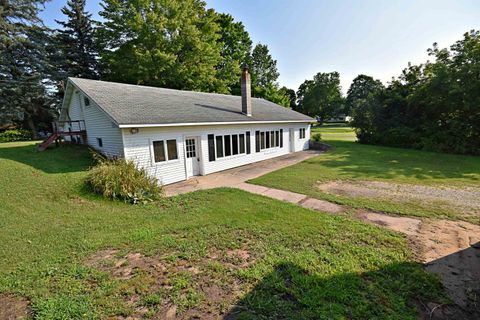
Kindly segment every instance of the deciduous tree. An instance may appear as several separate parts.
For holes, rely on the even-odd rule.
[[[220,40],[219,27],[216,21],[218,17],[213,10],[206,10],[204,2],[199,0],[186,0],[182,1],[166,0],[105,0],[100,14],[105,20],[100,27],[99,34],[102,43],[105,49],[101,54],[105,68],[105,78],[114,81],[163,87],[211,92],[228,92],[229,78],[219,76],[217,67],[221,62],[222,46]]]
[[[340,76],[338,72],[333,72],[329,73],[317,73],[312,80],[306,80],[299,88],[297,95],[299,107],[300,111],[313,117],[317,117],[322,122],[341,112],[344,104],[340,85]]]

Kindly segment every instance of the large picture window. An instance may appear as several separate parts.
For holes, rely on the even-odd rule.
[[[262,150],[270,149],[272,148],[283,147],[283,130],[281,129],[282,130],[270,131],[256,131],[256,152],[260,152]]]
[[[250,133],[248,130],[246,133],[238,134],[216,136],[212,135],[208,135],[209,139],[209,153],[213,153],[217,158],[221,158],[243,154],[251,154]],[[210,145],[214,148],[210,150]],[[214,157],[210,162],[215,160]],[[211,143],[211,145],[210,141],[215,141]]]
[[[156,163],[161,162],[169,161],[178,159],[177,144],[175,139],[171,139],[166,141],[162,140],[158,141],[153,141],[154,160]]]

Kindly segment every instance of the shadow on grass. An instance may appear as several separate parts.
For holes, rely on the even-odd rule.
[[[58,147],[50,148],[42,152],[37,152],[35,144],[15,143],[10,146],[2,146],[0,149],[0,159],[6,159],[22,163],[47,173],[66,173],[71,172],[84,171],[93,164],[93,161],[90,152],[86,146],[78,145],[69,145],[63,144]]]
[[[405,319],[409,318],[414,319],[418,313],[417,307],[420,300],[426,302],[445,299],[441,286],[435,278],[423,271],[420,265],[413,263],[399,263],[386,266],[376,271],[361,273],[348,273],[326,278],[319,277],[292,263],[281,263],[229,311],[224,319],[255,319],[260,318],[289,319],[383,319],[388,318]]]
[[[480,157],[445,154],[413,150],[368,145],[360,144],[356,142],[338,141],[329,141],[335,148],[333,158],[329,160],[324,158],[320,159],[321,165],[335,169],[342,175],[351,178],[366,178],[371,177],[385,179],[394,179],[400,176],[422,180],[433,179],[467,179],[473,181],[479,181],[480,177],[478,168],[480,168]],[[316,163],[315,159],[311,160],[307,160],[306,163]]]

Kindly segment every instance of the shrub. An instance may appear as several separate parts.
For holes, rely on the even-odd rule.
[[[98,164],[92,168],[87,178],[87,184],[92,188],[94,192],[110,199],[117,199],[134,204],[151,202],[162,197],[163,193],[163,189],[156,178],[149,176],[145,170],[136,166],[133,162],[122,159],[107,159],[99,155],[95,155]]]
[[[314,141],[319,142],[321,141],[321,134],[319,133],[315,133],[312,137],[311,139]]]
[[[0,142],[7,142],[22,141],[31,140],[31,133],[27,130],[14,129],[10,130],[7,130],[2,133],[0,133]]]

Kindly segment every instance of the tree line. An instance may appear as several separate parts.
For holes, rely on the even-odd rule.
[[[340,77],[337,72],[315,74],[312,80],[306,80],[298,89],[295,109],[322,120],[341,114],[352,116],[351,124],[355,129],[359,143],[419,149],[439,152],[480,155],[480,32],[473,30],[464,34],[463,38],[448,48],[440,49],[436,43],[427,52],[434,60],[418,65],[408,64],[399,77],[394,79],[386,86],[380,81],[363,74],[355,77],[345,97],[341,94]]]
[[[361,143],[365,143],[451,153],[480,155],[480,32],[472,30],[448,48],[440,49],[436,43],[427,51],[434,61],[418,65],[409,65],[398,78],[390,82],[386,87],[379,81],[364,75],[358,76],[353,82],[348,92],[347,100],[353,119],[352,124]]]
[[[2,0],[0,6],[0,123],[20,123],[36,134],[39,128],[48,127],[49,122],[57,115],[67,77],[78,77],[177,89],[232,94],[240,94],[239,76],[243,65],[248,65],[252,76],[252,94],[288,107],[291,103],[293,90],[279,87],[277,63],[270,54],[267,45],[259,43],[254,46],[250,37],[242,22],[237,21],[230,15],[206,8],[205,2],[198,0],[144,0],[140,1],[122,0],[103,0],[100,15],[104,20],[95,22],[85,8],[85,0],[69,0],[61,10],[64,16],[63,20],[57,22],[60,28],[55,29],[47,28],[38,16],[47,1],[43,0]]]

